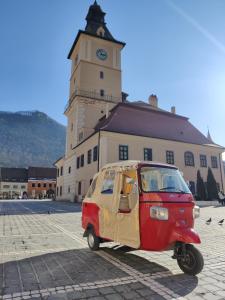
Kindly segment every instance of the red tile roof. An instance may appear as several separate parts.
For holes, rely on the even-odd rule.
[[[152,109],[150,105],[144,107],[129,103],[120,103],[112,110],[110,115],[107,119],[103,117],[96,126],[96,131],[101,130],[126,134],[156,138],[201,145],[206,144],[212,144],[212,141],[211,141],[189,122],[188,118],[164,111]]]

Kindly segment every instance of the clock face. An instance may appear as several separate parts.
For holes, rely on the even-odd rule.
[[[98,49],[96,52],[96,56],[101,60],[106,60],[108,56],[107,52],[103,49]]]

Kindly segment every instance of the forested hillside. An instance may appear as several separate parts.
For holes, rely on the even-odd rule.
[[[32,112],[19,112],[15,113],[5,112],[0,112],[0,167],[16,167],[39,166],[52,166],[53,162],[55,161],[64,154],[66,130],[64,126],[53,120],[44,113],[37,111]]]

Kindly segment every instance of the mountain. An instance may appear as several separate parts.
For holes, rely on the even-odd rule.
[[[47,167],[51,166],[58,158],[64,154],[66,131],[65,127],[49,117],[45,113],[37,111],[26,111],[13,113],[0,111],[0,167],[23,167],[34,166]]]

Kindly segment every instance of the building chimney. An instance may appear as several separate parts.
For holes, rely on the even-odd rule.
[[[176,108],[177,107],[173,106],[171,108],[171,113],[176,114]]]
[[[149,104],[154,107],[158,108],[158,100],[157,96],[152,94],[152,96],[151,94],[149,98],[148,101],[149,99]]]

